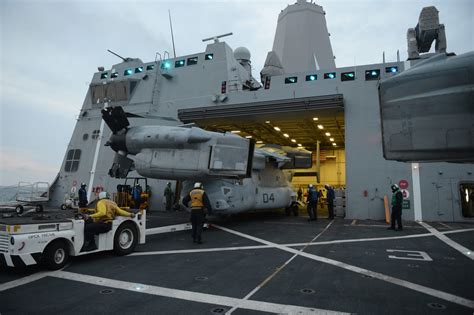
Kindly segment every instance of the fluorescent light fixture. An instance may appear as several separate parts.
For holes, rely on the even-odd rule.
[[[291,139],[291,142],[296,143],[296,140],[295,139]]]
[[[269,123],[271,122],[269,120],[264,123],[270,124]]]
[[[326,132],[325,134],[326,136],[330,136],[332,135],[328,132]]]
[[[289,138],[289,135],[285,133],[282,135],[287,138]]]
[[[297,143],[298,147],[302,147],[302,144],[298,144]]]
[[[240,130],[235,130],[231,131],[231,133],[237,134],[241,132]]]
[[[334,138],[332,138],[328,139],[332,142],[334,142]]]
[[[333,147],[334,146],[338,145],[336,143],[332,143]]]
[[[248,139],[252,138],[252,136],[250,135],[247,136],[244,137]]]
[[[318,125],[316,126],[320,129],[324,129],[323,125]]]
[[[313,117],[313,121],[318,121],[319,118],[317,117]]]
[[[282,130],[278,127],[276,126],[273,128],[277,131],[281,131]]]
[[[264,142],[260,140],[259,140],[255,142],[258,144],[262,144]]]

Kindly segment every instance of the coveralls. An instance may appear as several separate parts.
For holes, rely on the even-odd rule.
[[[392,199],[392,203],[391,224],[391,229],[395,229],[395,224],[397,220],[398,224],[398,226],[397,230],[402,230],[402,219],[401,221],[402,211],[403,195],[399,188],[394,192],[393,191]]]
[[[87,186],[81,186],[81,187],[78,192],[79,200],[78,206],[81,208],[83,208],[87,207],[88,203],[87,196],[87,192],[85,188]]]
[[[333,188],[332,187],[328,187],[327,190],[327,195],[328,211],[328,215],[329,219],[334,219],[334,203],[335,193]]]
[[[201,237],[204,220],[206,209],[209,215],[212,211],[211,205],[207,196],[204,190],[199,188],[195,188],[183,199],[183,203],[186,207],[191,200],[191,215],[190,219],[192,224],[192,234],[193,242],[200,244],[202,243],[202,237]]]
[[[167,185],[164,191],[164,194],[166,202],[166,211],[170,211],[172,210],[173,198],[173,191],[171,188],[171,184],[167,184]]]
[[[308,191],[307,202],[307,209],[309,217],[309,220],[317,220],[317,209],[318,195],[318,191],[316,191],[314,187],[310,187]]]

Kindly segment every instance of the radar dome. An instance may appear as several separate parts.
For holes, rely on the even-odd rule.
[[[245,47],[239,47],[234,50],[234,58],[237,60],[250,60],[251,56],[250,51]]]

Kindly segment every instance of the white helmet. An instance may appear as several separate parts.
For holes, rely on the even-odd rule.
[[[309,188],[313,188],[313,185],[311,184],[308,185]]]
[[[201,188],[202,184],[200,182],[196,182],[194,185],[194,188]]]
[[[99,193],[99,199],[108,199],[109,197],[108,193],[105,191],[103,191]]]

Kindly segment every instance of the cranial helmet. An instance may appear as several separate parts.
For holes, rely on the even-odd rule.
[[[86,184],[85,183],[81,183],[81,187],[86,187]]]
[[[311,184],[308,185],[309,188],[313,188],[313,185]]]
[[[399,190],[399,186],[396,184],[392,184],[391,187],[392,192],[394,192],[398,190]]]
[[[194,185],[194,188],[201,188],[202,184],[200,182],[196,182]]]
[[[108,199],[109,197],[108,193],[104,191],[103,191],[99,193],[99,199]]]

